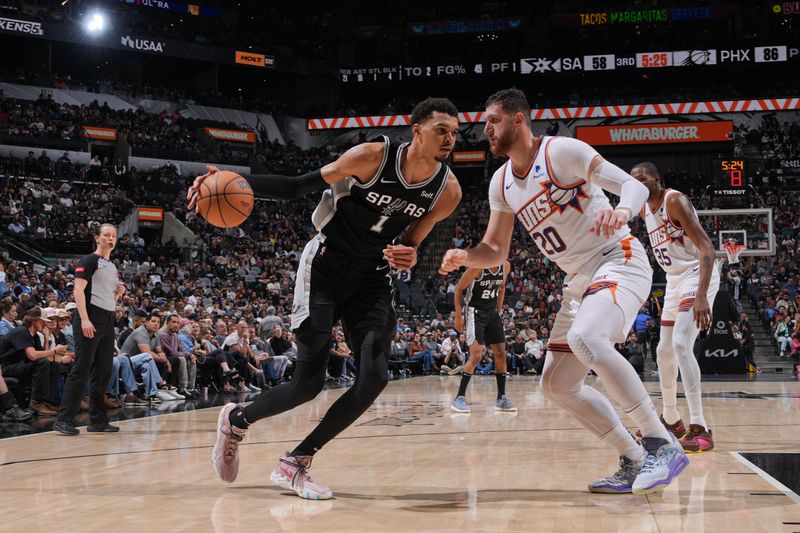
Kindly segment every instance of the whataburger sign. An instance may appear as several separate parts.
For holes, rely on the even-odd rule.
[[[227,141],[249,143],[255,143],[255,136],[253,132],[247,131],[222,129],[218,128],[204,128],[207,134],[216,139],[222,141]]]
[[[733,121],[716,121],[712,122],[668,123],[607,126],[577,126],[576,137],[581,140],[595,146],[605,146],[647,144],[687,143],[728,141],[733,128]]]

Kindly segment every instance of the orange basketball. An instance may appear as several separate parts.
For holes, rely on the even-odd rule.
[[[252,189],[246,179],[232,171],[219,171],[204,180],[199,189],[198,200],[199,212],[207,222],[215,226],[223,228],[228,228],[240,225],[250,214],[254,205],[254,195]]]

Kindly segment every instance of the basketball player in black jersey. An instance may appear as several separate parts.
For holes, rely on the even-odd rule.
[[[475,368],[485,354],[486,346],[489,345],[494,355],[494,369],[497,382],[497,391],[496,410],[512,412],[518,410],[505,395],[505,380],[507,371],[504,328],[499,313],[502,309],[505,293],[505,283],[511,264],[507,261],[494,269],[468,268],[461,277],[455,289],[455,328],[463,332],[466,324],[466,336],[470,351],[470,357],[463,370],[461,381],[457,395],[451,404],[451,410],[461,413],[470,413],[470,408],[465,396],[467,388]],[[466,297],[462,296],[466,288]]]
[[[319,234],[306,245],[298,266],[292,318],[299,353],[293,381],[262,393],[247,407],[229,403],[221,410],[212,461],[218,475],[229,483],[236,479],[239,461],[238,446],[250,424],[292,409],[315,398],[324,387],[331,329],[341,318],[359,363],[359,373],[353,386],[332,405],[320,423],[293,451],[285,454],[271,475],[272,481],[306,499],[327,499],[333,497],[329,487],[312,481],[307,470],[315,453],[358,418],[372,404],[388,382],[388,353],[396,321],[392,302],[390,269],[410,269],[417,261],[416,249],[437,223],[450,215],[462,198],[458,180],[444,162],[453,149],[458,129],[457,109],[448,99],[428,98],[416,106],[411,117],[413,140],[409,143],[390,142],[387,138],[357,145],[320,170],[294,178],[272,175],[252,176],[248,180],[257,195],[290,200],[314,191],[326,189],[312,217]],[[209,166],[209,173],[196,179],[188,194],[190,208],[195,207],[199,183],[217,169]]]

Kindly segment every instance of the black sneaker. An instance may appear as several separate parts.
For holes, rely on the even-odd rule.
[[[118,432],[120,428],[116,426],[107,423],[101,425],[99,424],[89,424],[87,427],[87,432],[107,432],[109,433]]]
[[[80,433],[78,429],[71,423],[63,421],[58,420],[53,424],[52,429],[63,435],[68,436],[76,436]]]
[[[196,399],[197,397],[196,393],[188,389],[178,389],[177,393],[182,395],[187,399]]]
[[[33,413],[27,410],[23,409],[16,405],[15,405],[2,413],[2,420],[12,422],[24,422],[29,420],[33,417]]]

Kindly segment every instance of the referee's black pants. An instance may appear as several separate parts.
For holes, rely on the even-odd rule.
[[[59,411],[58,421],[72,423],[79,410],[83,391],[90,376],[89,413],[90,423],[97,425],[103,425],[109,423],[104,400],[112,367],[114,353],[114,313],[89,304],[87,308],[89,319],[95,327],[94,336],[90,339],[83,335],[79,313],[73,315],[73,327],[76,349],[76,360],[66,381],[63,398]]]

